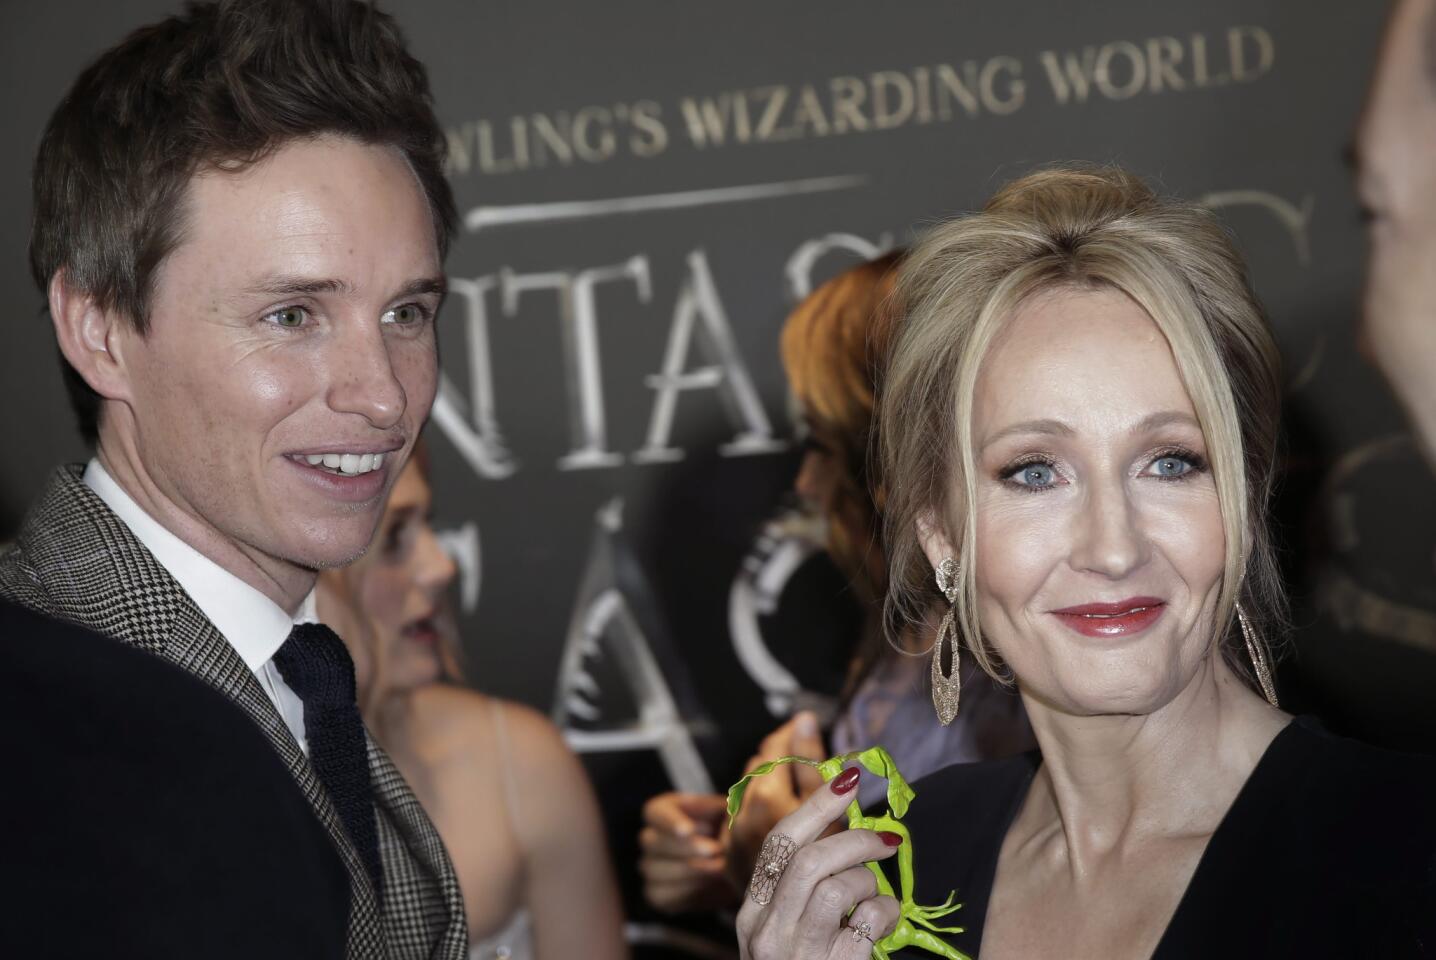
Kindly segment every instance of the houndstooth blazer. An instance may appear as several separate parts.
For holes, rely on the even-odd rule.
[[[83,465],[60,467],[28,514],[16,541],[0,559],[0,595],[51,616],[71,621],[172,661],[209,683],[240,706],[265,733],[338,848],[351,876],[348,957],[463,960],[467,949],[467,927],[456,875],[436,830],[388,756],[370,738],[368,748],[384,877],[383,904],[377,904],[374,889],[317,775],[260,685],[230,644],[127,527],[82,480]]]

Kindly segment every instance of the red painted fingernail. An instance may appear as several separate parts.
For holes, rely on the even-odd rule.
[[[903,839],[900,834],[889,831],[881,831],[876,834],[886,846],[895,847],[902,845]]]
[[[831,782],[830,787],[833,793],[840,795],[850,792],[857,784],[861,774],[861,768],[852,766],[839,775]]]

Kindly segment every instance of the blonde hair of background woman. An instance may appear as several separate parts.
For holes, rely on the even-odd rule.
[[[1116,168],[1070,167],[1046,168],[1004,186],[980,212],[934,227],[909,254],[899,272],[897,294],[907,313],[893,344],[879,402],[879,438],[888,498],[885,524],[891,575],[884,616],[890,638],[921,618],[937,598],[931,568],[919,545],[919,524],[939,523],[960,551],[961,574],[955,614],[959,633],[984,671],[1006,680],[1000,660],[983,639],[975,607],[975,473],[972,428],[973,394],[984,357],[1003,326],[1030,297],[1052,289],[1118,289],[1149,313],[1169,344],[1204,433],[1223,518],[1227,556],[1215,619],[1227,662],[1256,689],[1254,674],[1235,623],[1235,605],[1240,602],[1268,662],[1272,662],[1271,638],[1283,635],[1287,605],[1266,521],[1276,462],[1281,394],[1281,364],[1277,346],[1231,238],[1212,213],[1193,204],[1160,198],[1139,179]]]

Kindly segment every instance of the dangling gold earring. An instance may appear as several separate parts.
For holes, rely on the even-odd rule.
[[[1269,666],[1260,646],[1255,640],[1254,632],[1239,602],[1236,606],[1237,616],[1246,647],[1263,694],[1268,702],[1274,707],[1280,707]]]
[[[941,622],[934,646],[931,670],[932,698],[938,718],[943,726],[949,725],[958,713],[960,692],[959,659],[959,639],[955,623],[955,605],[958,593],[959,565],[953,557],[947,557],[941,561],[936,571],[937,586],[948,601],[950,606]],[[951,648],[951,676],[945,676],[942,670],[942,657],[944,640],[950,638]]]

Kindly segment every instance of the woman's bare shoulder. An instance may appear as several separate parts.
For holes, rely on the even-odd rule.
[[[535,791],[571,786],[577,781],[587,782],[581,764],[566,742],[561,732],[547,716],[529,706],[506,700],[498,700],[508,742],[509,755],[515,772],[532,784]]]
[[[409,699],[409,721],[415,731],[427,737],[461,738],[484,734],[491,724],[492,698],[471,689],[446,683],[436,683],[414,690]]]
[[[576,773],[581,776],[581,766],[566,744],[560,731],[545,715],[527,705],[490,696],[468,688],[447,684],[434,684],[415,692],[411,704],[411,720],[415,734],[423,740],[430,752],[489,757],[498,749],[504,753],[503,759],[522,780],[535,780],[548,786],[570,779]]]

